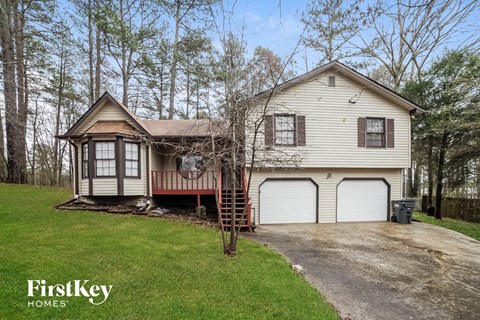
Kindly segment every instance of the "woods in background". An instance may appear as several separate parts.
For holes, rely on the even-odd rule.
[[[214,0],[0,0],[1,91],[0,102],[0,181],[4,182],[55,185],[69,185],[72,176],[71,167],[72,157],[67,143],[58,141],[55,136],[70,127],[105,90],[115,93],[128,108],[141,117],[155,119],[222,118],[222,107],[226,103],[225,92],[238,99],[266,90],[280,78],[281,82],[331,60],[339,59],[384,85],[406,95],[429,111],[425,116],[415,117],[413,124],[412,168],[406,172],[406,197],[415,198],[427,193],[429,205],[436,206],[440,218],[442,196],[480,198],[480,148],[479,143],[480,117],[480,77],[478,25],[468,24],[469,18],[478,16],[480,9],[476,1],[432,0],[387,1],[373,4],[359,0],[313,0],[297,16],[298,22],[305,30],[298,40],[312,54],[308,56],[281,57],[265,44],[249,53],[244,28],[231,23],[235,2]],[[451,44],[458,37],[462,38],[461,44],[452,49]]]

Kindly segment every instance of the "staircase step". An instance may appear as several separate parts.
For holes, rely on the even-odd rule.
[[[230,217],[233,215],[230,213],[222,213],[221,216],[224,217]],[[235,215],[238,217],[247,216],[245,213],[245,215],[242,213],[236,213]]]
[[[229,203],[222,203],[221,207],[224,208],[233,208],[233,204]],[[234,206],[237,208],[241,208],[245,207],[246,204],[244,203],[238,203]]]

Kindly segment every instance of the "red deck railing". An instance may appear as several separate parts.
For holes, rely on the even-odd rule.
[[[155,194],[215,194],[216,188],[214,176],[214,171],[206,171],[201,174],[194,172],[191,173],[191,177],[185,178],[179,171],[152,171],[152,193]]]
[[[247,173],[245,169],[244,168],[243,173],[242,190],[245,198],[246,200],[246,217],[247,225],[251,232],[251,211],[252,203],[249,197],[248,183],[247,180]]]

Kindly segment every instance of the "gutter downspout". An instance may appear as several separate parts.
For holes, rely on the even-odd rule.
[[[73,172],[74,180],[73,178],[74,192],[74,199],[78,199],[79,198],[78,181],[78,147],[72,141],[70,137],[69,137],[67,141],[69,142],[71,148],[73,147],[74,156],[73,159]]]

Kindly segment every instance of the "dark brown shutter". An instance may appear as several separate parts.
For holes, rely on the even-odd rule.
[[[358,128],[357,126],[358,132],[358,147],[365,147],[366,125],[366,118],[358,118]]]
[[[387,141],[386,146],[387,144],[387,148],[394,148],[394,119],[387,119],[387,123],[386,127],[387,133],[386,139]]]
[[[265,118],[265,141],[265,145],[268,146],[272,146],[273,144],[273,116],[271,115],[266,115]]]
[[[306,137],[305,120],[305,116],[297,116],[296,120],[297,136],[297,145],[300,146],[305,146],[306,144]]]

